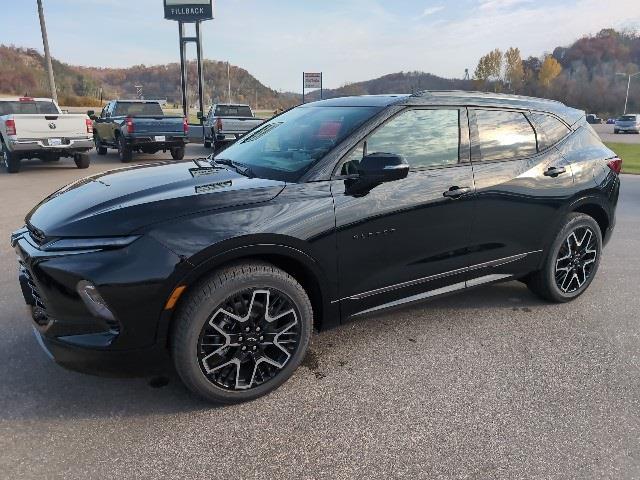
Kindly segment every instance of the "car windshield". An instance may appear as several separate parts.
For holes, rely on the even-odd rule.
[[[619,118],[619,121],[635,121],[636,119],[635,115],[626,115]]]
[[[118,102],[115,109],[114,116],[162,116],[163,114],[162,108],[160,107],[159,103],[127,102]]]
[[[228,116],[251,117],[253,116],[250,107],[245,105],[218,105],[215,110],[214,115],[223,117]]]
[[[51,101],[23,101],[0,101],[0,115],[19,114],[60,114],[55,104]]]
[[[227,160],[249,168],[254,175],[264,178],[295,182],[336,145],[363,123],[380,111],[381,107],[350,107],[300,106],[274,118],[256,129],[216,156],[216,160]]]

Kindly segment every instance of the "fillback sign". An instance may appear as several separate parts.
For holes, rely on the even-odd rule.
[[[164,0],[164,7],[165,19],[182,21],[185,22],[192,22],[204,20],[209,20],[213,19],[213,0]]]

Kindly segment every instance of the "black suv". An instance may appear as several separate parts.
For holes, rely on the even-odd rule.
[[[545,300],[566,303],[583,293],[595,276],[604,247],[614,227],[621,160],[603,145],[581,112],[557,102],[524,97],[464,92],[426,92],[414,95],[362,96],[321,101],[293,108],[258,127],[216,157],[123,169],[82,179],[47,197],[26,216],[26,225],[10,239],[20,258],[20,282],[42,343],[60,364],[81,370],[129,369],[158,358],[171,358],[186,386],[209,400],[228,403],[249,400],[275,389],[291,375],[304,357],[312,330],[332,328],[349,318],[498,281],[519,279]]]

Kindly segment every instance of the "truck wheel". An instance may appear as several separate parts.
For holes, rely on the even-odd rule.
[[[176,160],[182,160],[184,157],[185,152],[185,148],[183,147],[175,147],[170,150],[172,158]]]
[[[107,147],[103,145],[101,141],[98,138],[94,137],[95,146],[98,155],[103,156],[107,154]]]
[[[121,134],[118,138],[118,152],[121,162],[126,163],[130,162],[133,156],[131,147],[127,145],[126,139]]]
[[[205,139],[204,144],[204,148],[209,149],[213,146],[212,145],[211,141]]]
[[[21,164],[20,159],[10,152],[3,142],[1,146],[2,148],[1,152],[2,154],[1,159],[8,173],[18,173],[20,169]]]
[[[78,169],[85,169],[89,167],[90,163],[90,158],[88,154],[86,153],[77,153],[79,154],[74,154],[74,161]]]
[[[188,388],[211,402],[227,404],[249,401],[271,392],[285,382],[302,362],[308,346],[313,324],[313,310],[305,290],[292,276],[270,264],[262,262],[244,262],[221,269],[190,289],[175,317],[171,340],[171,347],[177,372]]]

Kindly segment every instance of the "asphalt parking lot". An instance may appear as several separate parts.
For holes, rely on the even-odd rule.
[[[52,166],[32,161],[17,175],[0,174],[0,364],[0,477],[10,479],[33,478],[136,478],[332,478],[600,479],[640,479],[640,203],[640,176],[624,175],[616,232],[604,253],[599,273],[587,293],[569,305],[544,304],[516,282],[490,286],[383,315],[371,316],[314,336],[308,358],[288,383],[271,395],[248,404],[216,409],[191,396],[171,372],[166,385],[157,378],[118,379],[93,377],[64,370],[50,361],[36,343],[16,278],[16,258],[8,243],[9,232],[22,224],[24,215],[38,200],[79,176],[121,166],[114,151],[104,158],[93,155],[89,171],[78,171],[69,159]],[[188,157],[207,153],[201,146],[188,146]],[[163,154],[136,156],[137,161],[155,161]]]

